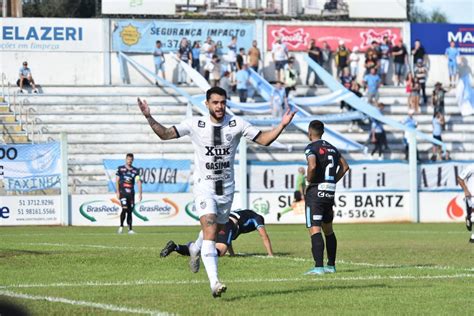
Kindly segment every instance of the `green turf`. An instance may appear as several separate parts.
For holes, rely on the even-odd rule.
[[[159,251],[169,239],[183,243],[195,238],[197,227],[137,227],[137,235],[117,235],[114,228],[42,227],[0,228],[0,294],[0,299],[22,305],[35,315],[109,315],[154,312],[187,315],[295,315],[387,314],[408,315],[428,314],[474,315],[474,302],[472,298],[474,287],[474,244],[468,244],[469,235],[462,224],[352,224],[335,226],[338,242],[338,271],[335,275],[308,276],[302,274],[312,266],[309,237],[303,225],[267,225],[277,257],[267,258],[259,236],[255,233],[240,236],[234,244],[238,257],[219,258],[220,278],[228,285],[228,291],[219,299],[212,299],[204,269],[195,275],[188,271],[187,258],[174,253],[167,258],[159,258]],[[27,294],[31,298],[49,297],[70,300],[65,303],[10,297],[17,294]],[[115,312],[112,308],[124,308],[126,312]],[[89,302],[101,305],[91,308]],[[71,305],[82,301],[84,306]]]

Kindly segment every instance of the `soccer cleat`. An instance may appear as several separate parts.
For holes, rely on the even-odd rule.
[[[472,223],[471,218],[470,216],[466,216],[465,220],[466,222],[466,227],[468,231],[472,231]]]
[[[132,235],[137,233],[136,232],[132,230],[130,230],[129,229],[128,234]]]
[[[171,252],[175,251],[176,247],[176,244],[172,241],[170,240],[166,245],[161,251],[160,253],[160,257],[167,257]]]
[[[305,273],[305,275],[321,275],[325,274],[325,270],[324,267],[315,267]]]
[[[218,281],[217,281],[213,287],[211,288],[212,292],[212,295],[214,298],[221,297],[221,294],[226,292],[227,288],[226,285]]]
[[[282,217],[281,213],[278,212],[277,215],[277,221],[280,221],[281,215]]]
[[[336,273],[336,269],[335,266],[331,266],[329,265],[324,267],[324,272],[327,273]]]
[[[122,234],[123,230],[123,227],[119,227],[117,231],[118,234]]]
[[[470,238],[469,243],[474,243],[474,238]]]
[[[194,243],[190,243],[189,246],[190,258],[189,265],[191,272],[196,273],[199,271],[200,265],[200,251],[199,249],[196,253],[194,250]]]

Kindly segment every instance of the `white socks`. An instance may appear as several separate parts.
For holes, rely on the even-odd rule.
[[[218,281],[218,275],[217,277],[218,272],[217,263],[218,262],[216,246],[214,241],[208,240],[203,240],[202,243],[201,254],[201,258],[207,272],[211,287]]]
[[[203,244],[203,232],[202,229],[199,233],[198,237],[195,242],[191,245],[191,249],[190,249],[193,253],[197,253],[202,250],[201,249]]]

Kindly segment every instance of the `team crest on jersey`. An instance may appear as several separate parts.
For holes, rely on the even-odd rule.
[[[200,204],[200,208],[203,209],[205,209],[207,205],[205,201],[202,201]]]
[[[226,140],[230,142],[232,139],[232,135],[230,134],[226,134],[225,137]]]
[[[319,154],[321,155],[325,155],[326,153],[326,149],[322,147],[320,148],[319,149]]]
[[[200,120],[198,122],[198,127],[203,128],[205,127],[205,122]]]
[[[236,125],[236,120],[232,120],[229,122],[229,126],[231,127],[235,127]]]

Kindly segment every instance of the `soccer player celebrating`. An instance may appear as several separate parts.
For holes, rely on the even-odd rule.
[[[273,252],[270,239],[264,225],[264,217],[251,210],[247,209],[233,212],[230,213],[229,220],[225,225],[218,233],[216,243],[216,247],[218,256],[224,256],[228,250],[232,257],[234,253],[232,245],[232,241],[237,239],[239,235],[249,233],[257,230],[261,238],[268,255],[269,256],[273,256]],[[188,243],[188,245],[176,245],[173,241],[169,241],[160,253],[160,257],[165,257],[174,251],[175,251],[182,255],[190,256],[189,247],[192,243]]]
[[[466,227],[468,231],[472,231],[472,219],[471,217],[472,213],[472,209],[474,206],[474,197],[471,195],[474,191],[474,164],[470,164],[465,168],[457,178],[459,184],[464,192],[466,204]],[[474,232],[470,238],[469,242],[474,244]]]
[[[117,233],[121,234],[123,230],[123,226],[126,216],[127,218],[127,224],[129,228],[128,234],[135,234],[132,228],[132,214],[135,203],[135,192],[134,187],[136,181],[138,186],[139,194],[138,202],[142,201],[142,185],[139,174],[139,170],[132,166],[134,158],[134,156],[131,152],[126,155],[126,161],[125,165],[118,167],[116,174],[116,194],[121,204],[122,210],[120,217],[120,226]]]
[[[336,183],[340,180],[349,169],[349,165],[336,148],[326,141],[321,139],[324,132],[324,124],[320,121],[314,120],[310,122],[308,130],[308,136],[311,142],[305,149],[305,153],[307,161],[307,179],[309,184],[306,190],[306,225],[311,236],[312,252],[315,263],[315,267],[304,274],[317,274],[332,273],[336,272],[335,265],[337,242],[333,229],[332,224],[334,216],[333,207],[336,187]],[[323,264],[325,243],[321,233],[321,227],[325,235],[328,260],[326,268]]]
[[[240,117],[229,115],[226,111],[227,92],[219,87],[213,87],[206,92],[206,105],[209,111],[209,116],[186,119],[178,125],[166,128],[152,117],[147,103],[138,99],[138,105],[155,133],[163,140],[173,139],[189,135],[195,151],[194,192],[194,201],[200,219],[202,235],[190,248],[190,267],[193,272],[197,272],[199,268],[199,262],[201,255],[210,282],[211,292],[214,297],[219,297],[228,288],[218,280],[216,241],[217,233],[227,223],[232,204],[235,189],[234,172],[234,161],[237,147],[242,136],[264,146],[268,146],[277,139],[280,134],[291,121],[296,113],[288,110],[282,118],[280,124],[271,130],[262,132]]]

